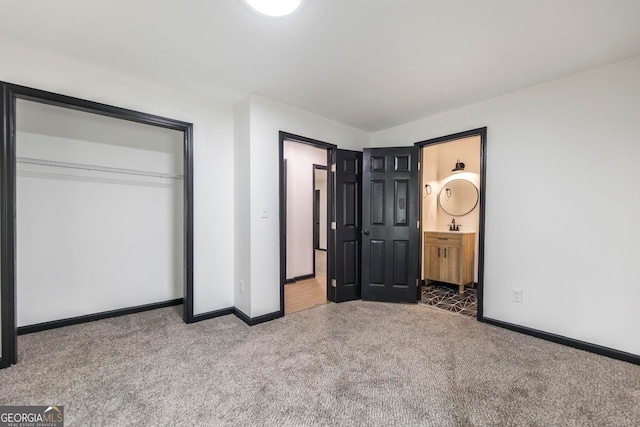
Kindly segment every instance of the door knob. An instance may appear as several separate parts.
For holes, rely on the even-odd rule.
[[[369,235],[369,231],[368,229],[364,229],[363,231],[362,229],[362,234],[365,235]]]

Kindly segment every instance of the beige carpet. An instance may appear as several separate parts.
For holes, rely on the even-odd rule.
[[[472,426],[640,426],[640,366],[595,355],[480,323],[471,319],[422,306],[359,302],[325,305],[250,328],[231,315],[190,325],[182,324],[179,306],[53,330],[19,337],[19,365],[0,371],[0,405],[65,405],[66,426],[157,426],[248,426],[306,426],[335,425],[358,426]]]

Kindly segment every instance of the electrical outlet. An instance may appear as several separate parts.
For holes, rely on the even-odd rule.
[[[240,292],[244,294],[245,292],[245,287],[244,280],[241,280],[239,281],[240,285]]]
[[[513,302],[522,303],[522,290],[513,288],[512,291],[512,300]]]

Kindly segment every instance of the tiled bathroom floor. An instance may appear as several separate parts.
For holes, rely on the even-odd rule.
[[[477,308],[477,298],[476,289],[470,288],[466,288],[464,294],[459,294],[457,286],[451,287],[439,283],[435,282],[424,286],[423,285],[421,299],[418,304],[430,306],[476,318]]]

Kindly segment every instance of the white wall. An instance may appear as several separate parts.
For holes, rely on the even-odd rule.
[[[284,157],[287,161],[287,262],[286,267],[288,279],[314,274],[313,220],[314,176],[314,164],[326,166],[327,162],[327,150],[318,148],[298,142],[284,141]]]
[[[341,148],[358,150],[369,144],[369,134],[351,127],[287,105],[256,96],[250,96],[250,160],[248,166],[251,170],[250,179],[250,193],[251,203],[249,210],[251,217],[250,223],[251,241],[251,312],[247,314],[253,317],[275,312],[280,309],[279,249],[279,213],[278,209],[279,197],[279,130],[337,145]],[[269,218],[260,218],[261,206],[268,206],[270,213]]]
[[[187,121],[194,123],[195,194],[194,297],[196,314],[237,305],[252,318],[279,310],[278,131],[282,130],[357,150],[367,146],[397,146],[488,125],[485,273],[485,316],[629,352],[640,355],[640,313],[634,305],[640,296],[636,238],[640,231],[640,201],[633,195],[639,178],[640,136],[640,57],[635,58],[370,135],[356,129],[280,103],[253,95],[236,109],[44,51],[0,41],[0,80]],[[235,131],[248,133],[235,138],[244,143],[235,152],[248,154],[248,159],[234,160],[234,114],[243,120],[235,123]],[[511,303],[511,288],[523,290],[523,304]],[[244,293],[234,292],[234,288],[243,277],[248,277]],[[269,218],[259,218],[263,204],[271,210]],[[249,195],[234,204],[234,197],[244,192]],[[248,185],[233,185],[237,178],[248,181]],[[235,227],[234,210],[239,216],[239,225]],[[603,295],[623,295],[617,299]]]
[[[250,160],[250,106],[249,97],[234,108],[234,230],[234,277],[235,281],[234,290],[234,306],[243,313],[250,315],[251,311],[251,213],[250,180],[251,173]]]
[[[635,304],[640,298],[637,238],[640,233],[640,199],[636,196],[640,170],[640,131],[640,56],[631,59],[513,93],[505,96],[373,134],[373,146],[406,145],[427,139],[487,126],[486,226],[484,314],[488,317],[640,355],[640,313]],[[511,288],[522,289],[523,303],[511,302]]]
[[[0,80],[99,102],[194,123],[194,312],[198,314],[234,306],[233,282],[234,278],[233,262],[234,230],[233,157],[233,108],[103,69],[50,52],[0,41]]]
[[[28,164],[17,162],[17,210],[17,326],[22,326],[181,298],[183,293],[183,180]],[[22,100],[17,101],[16,157],[130,169],[176,175],[183,175],[183,136],[180,132]]]

